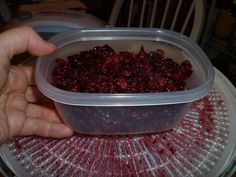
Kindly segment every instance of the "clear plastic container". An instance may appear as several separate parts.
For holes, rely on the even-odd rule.
[[[205,96],[212,88],[214,77],[214,70],[208,58],[197,44],[187,37],[181,34],[161,29],[125,28],[104,28],[100,29],[85,29],[75,30],[59,34],[48,40],[57,46],[57,50],[54,54],[44,57],[39,57],[36,66],[36,83],[40,91],[55,102],[57,110],[64,121],[68,125],[76,132],[84,134],[102,134],[106,135],[125,134],[137,134],[150,133],[164,131],[174,128],[178,122],[182,119],[192,102]],[[56,88],[50,84],[52,70],[55,65],[55,59],[59,57],[62,58],[81,51],[91,49],[96,46],[107,44],[117,51],[130,51],[137,52],[142,45],[147,52],[156,50],[158,48],[163,49],[166,55],[179,63],[184,60],[189,59],[193,67],[193,74],[187,81],[188,90],[184,91],[152,93],[118,94],[82,93],[69,92]]]

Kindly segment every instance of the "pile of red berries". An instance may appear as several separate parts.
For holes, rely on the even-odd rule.
[[[109,45],[95,47],[91,50],[86,51],[82,51],[78,54],[68,56],[66,60],[60,59],[61,58],[56,59],[56,67],[52,70],[53,85],[58,88],[69,91],[76,92],[99,93],[132,93],[165,92],[184,90],[186,89],[186,79],[192,75],[192,66],[190,62],[186,60],[179,64],[170,58],[166,57],[164,51],[160,49],[147,53],[142,46],[137,54],[125,51],[117,52],[113,50]]]

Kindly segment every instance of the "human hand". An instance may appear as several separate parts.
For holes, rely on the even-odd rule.
[[[70,136],[72,132],[66,125],[62,124],[55,110],[45,106],[34,104],[39,101],[40,98],[34,82],[34,72],[32,67],[26,66],[11,66],[10,61],[13,56],[27,51],[33,55],[36,56],[48,55],[54,51],[56,47],[46,42],[39,37],[37,33],[35,33],[33,29],[29,27],[23,27],[19,28],[16,28],[0,34],[0,144],[5,141],[16,136],[37,135],[48,137],[62,138],[63,137]]]

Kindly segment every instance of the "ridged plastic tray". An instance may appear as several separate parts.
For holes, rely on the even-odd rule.
[[[142,177],[161,176],[197,176],[210,177],[219,176],[225,173],[227,167],[232,161],[235,147],[236,137],[236,132],[235,89],[223,75],[217,71],[213,89],[206,97],[194,102],[182,121],[173,130],[161,133],[135,136],[93,136],[75,135],[68,139],[58,140],[35,137],[26,137],[4,144],[0,149],[1,156],[10,169],[18,176],[24,177],[38,176],[80,176],[92,177],[119,176],[137,176]]]

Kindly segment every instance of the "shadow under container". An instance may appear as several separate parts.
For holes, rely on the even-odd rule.
[[[57,50],[54,54],[44,57],[39,57],[36,66],[36,83],[40,91],[49,98],[53,100],[56,106],[57,111],[65,123],[75,131],[82,134],[111,135],[152,133],[169,130],[175,127],[184,116],[192,102],[205,96],[211,90],[214,79],[214,70],[209,60],[199,46],[190,39],[184,35],[166,30],[160,29],[120,28],[104,28],[100,29],[83,29],[75,30],[59,34],[48,40],[57,46]],[[166,56],[180,63],[186,59],[190,60],[193,67],[193,73],[191,77],[186,80],[188,90],[172,92],[120,94],[86,93],[78,93],[66,91],[56,88],[51,84],[52,78],[52,70],[56,65],[55,61],[58,57],[66,59],[67,56],[86,50],[89,50],[96,46],[102,46],[107,44],[117,51],[121,51],[138,52],[142,45],[146,52],[154,51],[158,48],[164,50]]]

